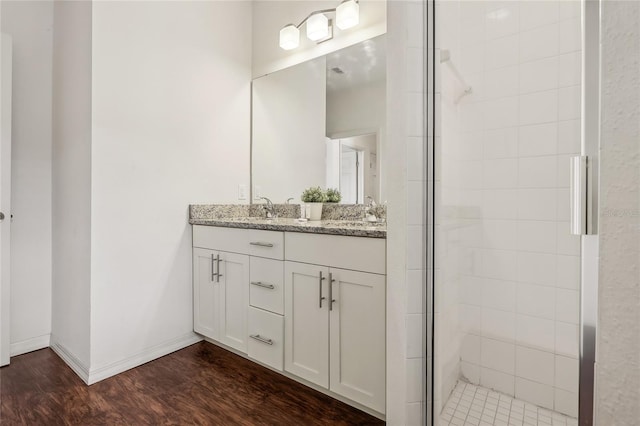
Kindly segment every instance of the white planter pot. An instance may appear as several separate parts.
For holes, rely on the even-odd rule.
[[[322,213],[323,203],[308,203],[307,206],[309,216],[309,220],[314,221],[320,221],[322,216]]]

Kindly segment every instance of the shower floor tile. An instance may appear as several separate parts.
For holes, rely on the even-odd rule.
[[[479,386],[459,381],[456,386],[440,415],[438,426],[578,426],[577,419],[549,410]]]

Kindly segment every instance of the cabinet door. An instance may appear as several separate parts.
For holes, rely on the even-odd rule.
[[[385,276],[381,275],[331,268],[330,276],[333,281],[331,294],[333,301],[330,313],[330,390],[373,409],[381,413],[385,413],[385,352],[386,342],[385,319]]]
[[[219,333],[219,319],[217,306],[219,298],[219,290],[220,286],[213,277],[214,267],[214,258],[217,253],[211,250],[197,248],[193,248],[193,291],[194,323],[194,331],[212,339],[218,339]]]
[[[329,380],[329,356],[328,279],[328,268],[324,267],[293,262],[285,262],[285,370],[302,378],[321,386],[328,388]]]
[[[249,280],[249,257],[245,255],[224,252],[220,252],[220,285],[220,301],[219,305],[220,325],[219,341],[224,344],[242,352],[247,353],[247,327]]]

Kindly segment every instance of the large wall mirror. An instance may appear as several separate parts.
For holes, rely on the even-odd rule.
[[[311,186],[340,189],[343,204],[365,203],[369,196],[377,201],[384,200],[384,189],[380,185],[381,167],[386,129],[386,44],[384,35],[253,80],[252,92],[252,138],[251,163],[253,198],[268,197],[275,203],[282,203],[291,198],[298,202],[304,189]]]

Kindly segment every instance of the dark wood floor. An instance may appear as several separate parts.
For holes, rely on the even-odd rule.
[[[86,425],[147,425],[170,424],[243,425],[382,425],[382,421],[209,343],[202,342],[90,386],[86,386],[49,348],[12,358],[10,366],[0,369],[0,424],[5,425],[52,425],[63,424]]]

